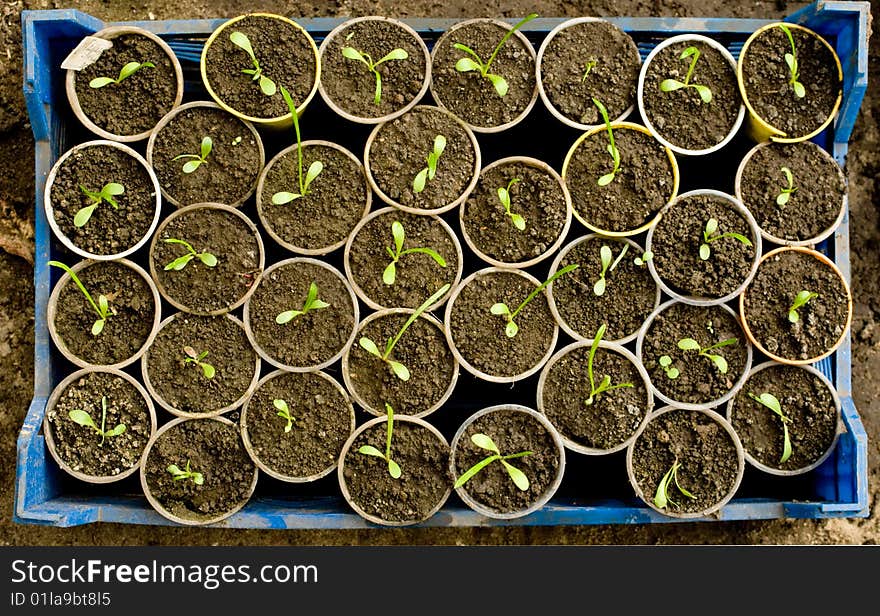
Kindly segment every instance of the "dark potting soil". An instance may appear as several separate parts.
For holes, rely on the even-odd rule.
[[[543,402],[543,412],[561,435],[573,442],[588,448],[607,450],[622,444],[634,435],[645,416],[651,409],[648,404],[648,393],[639,372],[633,363],[618,353],[602,348],[597,349],[593,362],[594,385],[598,386],[606,375],[610,377],[612,386],[629,383],[633,387],[623,387],[604,392],[595,396],[591,404],[586,403],[592,392],[588,371],[590,346],[583,346],[572,350],[554,363],[548,374],[541,395]]]
[[[458,253],[456,247],[457,238],[449,233],[437,217],[417,215],[394,209],[367,222],[354,237],[349,255],[349,261],[353,282],[357,284],[365,295],[382,307],[390,308],[395,307],[417,308],[431,295],[445,284],[453,285],[459,266]],[[404,250],[415,248],[429,248],[439,254],[447,264],[443,268],[430,256],[423,253],[412,253],[402,256],[397,263],[394,283],[390,286],[383,282],[383,272],[391,261],[387,249],[395,246],[391,228],[396,220],[403,225],[405,233]]]
[[[810,255],[794,251],[784,251],[764,261],[759,267],[755,277],[745,292],[744,316],[755,339],[763,348],[779,357],[792,360],[806,360],[822,355],[839,341],[846,327],[850,310],[846,288],[835,271]],[[797,310],[799,318],[795,324],[788,320],[789,310],[797,295],[802,289],[819,295]]]
[[[510,36],[493,60],[488,72],[501,76],[507,81],[509,89],[504,98],[500,96],[489,79],[481,75],[480,71],[458,72],[455,64],[463,57],[473,58],[468,54],[453,47],[457,43],[465,45],[474,51],[483,62],[488,62],[495,49],[510,28],[486,21],[479,21],[458,28],[443,40],[439,48],[433,53],[431,94],[445,107],[469,124],[481,127],[495,127],[514,121],[526,110],[536,94],[535,59],[533,53],[516,34]]]
[[[505,330],[508,320],[502,315],[494,315],[489,311],[495,303],[504,302],[513,313],[538,285],[517,274],[508,272],[494,272],[477,276],[461,289],[452,306],[450,324],[452,338],[461,356],[476,369],[493,376],[508,377],[520,374],[540,364],[552,346],[554,334],[557,325],[550,310],[546,290],[531,300],[513,320],[520,329],[514,338],[507,337]]]
[[[351,346],[349,358],[349,371],[352,387],[370,407],[384,413],[386,403],[390,404],[396,414],[415,415],[425,411],[439,402],[449,388],[455,371],[455,360],[440,326],[434,324],[421,316],[406,330],[391,352],[390,359],[403,363],[410,370],[410,378],[407,382],[398,378],[387,363],[367,352],[356,343]],[[375,342],[382,352],[385,347],[385,340],[395,337],[410,315],[403,313],[380,317],[362,326],[357,337],[364,336]]]
[[[303,178],[312,162],[319,160],[323,163],[323,171],[308,187],[309,194],[286,204],[276,205],[270,200],[276,192],[288,192],[299,193],[297,149],[292,148],[273,164],[266,173],[261,192],[260,215],[263,224],[284,241],[300,249],[313,250],[325,249],[345,241],[358,222],[365,214],[369,192],[363,168],[360,164],[338,150],[324,145],[305,145],[303,149]]]
[[[210,519],[234,509],[249,498],[256,468],[246,452],[237,425],[224,423],[211,419],[185,421],[169,429],[158,438],[151,448],[144,469],[147,484],[152,495],[166,511],[180,518],[197,521]],[[196,485],[191,479],[177,480],[166,470],[171,463],[184,470],[188,461],[191,471],[201,473],[204,480],[203,485]]]
[[[790,29],[796,48],[799,79],[806,91],[804,98],[798,98],[790,84],[791,72],[784,58],[786,53],[791,53],[791,45],[785,33],[777,26],[766,30],[750,43],[746,55],[741,59],[744,88],[749,103],[763,120],[773,127],[783,131],[789,137],[798,137],[808,135],[820,127],[831,114],[841,89],[837,66],[831,51],[815,37],[797,29]]]
[[[354,428],[354,417],[351,403],[338,387],[318,373],[289,373],[285,372],[265,382],[257,388],[247,404],[246,427],[252,451],[262,463],[276,472],[287,477],[306,478],[321,474],[337,464],[344,445]],[[276,398],[286,402],[294,422],[290,432],[284,432],[288,421],[279,415],[273,403]]]
[[[105,477],[118,475],[136,466],[151,435],[152,424],[146,400],[130,382],[114,374],[93,372],[85,375],[70,384],[64,391],[54,407],[47,409],[47,416],[54,440],[56,453],[73,470],[90,476]],[[103,430],[110,431],[122,423],[126,428],[120,435],[103,438],[91,427],[79,425],[69,418],[69,413],[74,409],[82,410],[89,414],[97,427],[101,429],[103,412],[102,397],[106,397],[108,407]]]
[[[297,107],[301,105],[315,85],[317,66],[315,51],[309,38],[303,31],[286,22],[273,18],[250,15],[225,28],[209,46],[205,58],[205,70],[207,83],[222,101],[234,110],[253,118],[276,118],[290,113],[281,93],[282,86],[286,89]],[[252,70],[254,66],[248,54],[230,41],[230,35],[235,31],[243,33],[248,37],[263,75],[275,82],[278,91],[270,97],[263,93],[258,82],[253,80],[251,75],[241,72],[246,69]]]
[[[758,372],[751,376],[734,399],[730,420],[741,440],[744,448],[754,459],[768,467],[784,470],[795,470],[807,467],[821,458],[832,444],[836,435],[839,414],[831,393],[822,379],[797,366],[776,365]],[[788,428],[792,451],[791,456],[783,463],[779,462],[783,454],[784,434],[782,420],[771,410],[749,397],[749,393],[759,396],[763,393],[770,393],[779,400],[783,414],[789,419]]]
[[[112,47],[102,52],[99,58],[92,64],[75,73],[74,86],[83,113],[97,126],[114,135],[125,136],[137,135],[153,129],[160,119],[174,107],[178,85],[174,63],[158,43],[142,35],[130,33],[111,38]],[[93,88],[88,84],[97,77],[118,78],[122,68],[129,62],[152,62],[155,67],[142,67],[119,83],[112,83],[99,88]]]
[[[632,468],[635,479],[647,500],[653,500],[660,481],[677,460],[681,465],[677,471],[678,483],[696,498],[690,499],[678,491],[673,480],[667,492],[677,505],[669,504],[667,510],[672,513],[697,513],[712,507],[724,499],[735,488],[738,471],[738,460],[736,446],[728,432],[715,420],[701,412],[677,409],[651,419],[633,445]]]
[[[256,342],[268,355],[280,363],[294,367],[316,366],[331,359],[341,351],[350,338],[356,324],[350,292],[341,274],[313,263],[299,262],[277,267],[263,278],[250,300],[248,320]],[[329,307],[311,310],[283,324],[278,324],[275,319],[280,313],[290,310],[302,310],[312,282],[318,287],[318,299],[328,303]]]
[[[397,480],[391,477],[384,459],[358,453],[358,449],[365,445],[371,445],[384,453],[387,436],[387,423],[381,422],[366,430],[355,438],[344,459],[342,472],[351,500],[367,513],[385,521],[396,522],[416,522],[425,519],[442,500],[451,488],[448,466],[449,447],[426,428],[409,422],[395,421],[392,428],[391,458],[400,465],[401,475]]]
[[[58,335],[72,354],[90,363],[100,365],[112,365],[126,360],[139,351],[148,340],[158,307],[155,303],[151,287],[141,275],[118,261],[98,261],[80,270],[76,275],[97,303],[100,295],[106,296],[111,311],[100,334],[94,336],[91,332],[93,324],[99,317],[91,303],[71,279],[59,293],[56,309],[55,325]]]
[[[812,142],[800,142],[791,144],[770,144],[756,150],[743,169],[740,187],[743,202],[750,210],[762,230],[774,237],[792,241],[802,241],[814,238],[834,225],[843,207],[843,200],[846,193],[846,180],[837,164]],[[788,186],[788,181],[781,167],[787,167],[792,173],[795,191],[790,193],[788,202],[781,207],[775,200]]]
[[[258,367],[258,357],[248,341],[243,327],[227,316],[209,317],[180,313],[160,330],[143,360],[151,384],[157,395],[172,407],[182,412],[196,414],[213,412],[233,404],[247,393]],[[207,350],[208,354],[202,361],[216,368],[213,378],[205,377],[201,368],[192,362],[186,362],[185,346],[190,346],[199,354]]]
[[[695,195],[677,199],[658,221],[653,231],[650,250],[654,253],[653,262],[657,274],[671,289],[683,295],[707,298],[720,298],[732,293],[745,282],[757,257],[753,232],[745,217],[735,210],[731,201],[712,195]],[[714,218],[718,223],[717,229],[709,238],[728,233],[736,233],[748,239],[751,245],[747,245],[732,236],[725,237],[709,242],[710,256],[704,261],[700,256],[700,247],[704,242],[704,232],[707,222]]]
[[[670,45],[662,49],[651,61],[646,71],[643,87],[643,103],[648,119],[655,130],[665,139],[676,146],[690,150],[701,150],[713,147],[724,141],[734,128],[742,106],[735,69],[730,62],[720,51],[702,42],[690,40]],[[694,46],[700,53],[687,87],[667,92],[661,91],[660,86],[665,79],[673,79],[683,84],[694,56],[680,58],[682,52]],[[712,90],[710,103],[704,103],[693,84],[705,86]]]
[[[55,220],[60,230],[76,246],[92,254],[109,255],[123,252],[138,243],[148,232],[155,216],[156,208],[155,187],[146,168],[132,156],[117,148],[105,145],[93,145],[74,152],[60,165],[50,190],[51,204]],[[74,225],[74,217],[79,210],[93,203],[80,186],[97,193],[108,183],[120,183],[124,188],[124,193],[114,197],[119,209],[104,201],[99,204],[86,224],[79,228]]]
[[[653,218],[672,196],[674,184],[673,169],[666,149],[651,136],[633,129],[617,129],[612,132],[620,157],[620,168],[613,181],[604,187],[597,184],[598,178],[613,171],[613,161],[607,150],[609,143],[607,131],[599,132],[582,141],[571,157],[566,174],[566,183],[571,195],[574,209],[585,220],[597,228],[607,231],[626,231],[638,228]]]
[[[520,162],[510,162],[495,167],[482,173],[477,185],[462,207],[463,229],[478,250],[489,257],[505,263],[519,263],[531,260],[548,252],[561,235],[569,218],[566,194],[558,179],[543,169]],[[523,217],[526,227],[521,231],[515,227],[498,196],[498,187],[506,188],[513,179],[519,179],[509,189],[511,212]]]
[[[559,471],[561,461],[556,443],[547,428],[531,415],[515,409],[500,409],[479,417],[468,426],[458,441],[454,456],[456,478],[492,453],[476,446],[471,440],[472,435],[480,433],[490,436],[503,456],[530,450],[531,455],[511,460],[511,464],[523,472],[529,480],[529,490],[521,491],[514,483],[503,465],[499,462],[490,463],[465,483],[463,489],[477,502],[487,508],[500,513],[512,512],[527,508],[540,499],[551,487]]]
[[[157,285],[171,298],[194,312],[203,313],[229,309],[244,297],[260,277],[262,249],[256,233],[240,218],[231,212],[210,208],[184,209],[174,218],[163,224],[158,232],[150,256]],[[182,270],[164,270],[165,266],[189,252],[185,246],[174,243],[166,243],[167,238],[187,241],[197,253],[207,252],[216,256],[217,264],[209,267],[196,257],[192,258]]]
[[[655,308],[657,301],[657,286],[646,265],[636,266],[634,259],[642,256],[643,251],[634,249],[623,241],[597,236],[578,243],[560,261],[559,270],[571,264],[579,264],[579,268],[556,280],[552,285],[553,300],[561,318],[569,327],[586,339],[592,339],[601,325],[605,323],[607,328],[604,338],[610,341],[619,340],[635,333]],[[594,291],[594,285],[600,276],[602,268],[600,252],[603,245],[607,245],[612,251],[613,259],[617,259],[625,246],[629,246],[626,253],[614,270],[605,273],[606,285],[603,295],[597,296]]]
[[[196,203],[213,202],[232,205],[242,200],[253,191],[262,168],[259,142],[243,121],[221,109],[208,107],[193,107],[180,112],[156,134],[151,160],[153,168],[164,191],[183,206]],[[204,163],[191,173],[183,173],[185,163],[195,160],[191,158],[172,160],[182,154],[201,156],[201,143],[204,136],[212,139],[212,148]]]
[[[541,66],[541,74],[544,90],[552,105],[564,116],[575,122],[588,125],[600,124],[603,120],[591,99],[596,98],[605,106],[611,120],[618,118],[636,102],[636,92],[641,60],[635,42],[628,34],[608,22],[596,21],[579,23],[559,31],[544,50]]]
[[[654,386],[671,399],[682,402],[700,404],[709,403],[720,398],[732,389],[747,368],[747,340],[736,318],[720,306],[703,307],[674,303],[657,315],[652,322],[645,335],[642,348],[641,358]],[[723,357],[728,363],[728,373],[723,373],[709,357],[701,356],[697,350],[680,350],[677,343],[684,338],[691,338],[697,341],[703,349],[734,337],[738,342],[707,352]],[[679,376],[673,379],[668,377],[664,368],[658,363],[661,356],[669,356],[672,360],[671,367],[679,369]]]
[[[438,209],[458,199],[470,184],[476,172],[477,153],[466,129],[444,112],[436,108],[418,107],[381,126],[370,146],[369,153],[370,170],[377,185],[387,197],[402,205],[419,209]],[[413,189],[413,180],[419,172],[427,167],[426,159],[433,149],[434,140],[437,135],[443,135],[446,139],[446,146],[438,161],[436,174],[433,180],[427,180],[423,192],[415,193]]]
[[[425,82],[427,67],[423,48],[418,39],[395,23],[376,20],[367,20],[350,25],[334,36],[322,53],[321,83],[325,93],[338,107],[352,115],[363,118],[378,118],[398,111],[410,103],[420,92]],[[388,60],[375,67],[381,77],[380,104],[375,104],[376,76],[362,61],[345,58],[341,51],[343,47],[352,47],[363,54],[368,54],[373,62],[377,62],[396,49],[403,49],[407,54],[407,58],[400,60]]]

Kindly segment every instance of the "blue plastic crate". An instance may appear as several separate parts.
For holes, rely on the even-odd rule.
[[[35,314],[35,394],[18,439],[14,519],[20,523],[72,526],[96,521],[162,525],[170,523],[151,509],[134,479],[101,487],[81,483],[66,476],[48,456],[41,428],[47,397],[63,375],[72,371],[50,343],[45,312],[54,276],[47,264],[51,258],[74,259],[53,240],[44,214],[43,191],[48,171],[63,151],[78,142],[94,138],[73,121],[64,92],[60,62],[81,38],[110,24],[75,10],[22,11],[24,51],[24,93],[35,138],[36,205]],[[851,396],[851,345],[848,338],[840,350],[816,366],[833,380],[842,398],[845,429],[833,454],[819,469],[798,478],[771,478],[748,467],[739,495],[710,520],[853,517],[868,517],[867,438]],[[555,525],[675,522],[648,508],[631,493],[621,454],[598,458],[570,455],[563,487],[545,508],[527,517],[509,521],[492,520],[472,512],[453,495],[443,509],[424,524],[430,526]],[[844,69],[844,95],[840,113],[834,125],[814,139],[844,165],[850,135],[867,86],[870,3],[819,1],[786,18],[822,33],[836,49]],[[334,474],[311,487],[292,486],[261,477],[256,495],[244,509],[217,526],[248,528],[355,528],[372,526],[350,510],[339,494]],[[768,21],[753,19],[610,18],[636,40],[643,58],[661,39],[680,33],[703,33],[724,43],[736,58],[747,36]],[[183,64],[189,97],[203,98],[197,65],[205,38],[225,20],[205,20],[125,22],[152,31],[167,40]],[[539,101],[531,114],[550,126],[539,141],[552,150],[538,152],[555,168],[578,133],[550,123]],[[304,117],[304,139],[316,128],[313,119],[327,118],[356,153],[368,129],[335,121],[317,97]],[[817,247],[831,256],[850,280],[848,212],[834,238]],[[717,187],[730,193],[737,159],[728,159],[729,177],[716,177],[712,161],[685,163],[694,165],[688,176],[704,178],[697,187]],[[455,19],[406,19],[431,44]],[[562,19],[538,18],[522,29],[536,46]],[[342,19],[297,19],[319,42]],[[601,487],[590,494],[576,484],[583,473],[591,473],[591,481],[607,475],[617,488],[604,492]],[[479,136],[486,152],[512,153],[506,136]],[[472,383],[476,408],[489,400],[478,399],[485,383]],[[752,146],[741,136],[738,146],[728,146],[736,156]],[[488,396],[517,397],[517,390],[490,390]],[[269,142],[290,137],[267,136]],[[163,317],[171,313],[163,303]],[[574,224],[573,234],[584,233]]]

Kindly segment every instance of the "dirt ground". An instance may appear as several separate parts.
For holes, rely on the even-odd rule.
[[[106,20],[131,20],[230,17],[247,10],[264,10],[307,17],[383,14],[391,16],[462,17],[490,16],[517,17],[534,10],[543,16],[717,16],[778,18],[806,4],[780,1],[670,0],[601,0],[578,2],[557,1],[487,0],[477,4],[463,0],[344,0],[291,2],[287,0],[241,3],[230,0],[33,0],[10,2],[0,0],[0,265],[0,513],[0,545],[142,545],[167,544],[246,545],[453,544],[874,544],[880,537],[878,490],[880,483],[880,221],[878,118],[880,111],[878,59],[880,36],[871,41],[869,88],[852,140],[847,166],[852,232],[852,284],[855,306],[852,330],[854,397],[869,436],[871,518],[853,520],[744,522],[660,525],[506,528],[327,531],[244,531],[220,529],[163,528],[102,524],[66,529],[12,524],[16,438],[32,396],[33,363],[33,141],[22,94],[20,13],[21,9],[76,8]]]

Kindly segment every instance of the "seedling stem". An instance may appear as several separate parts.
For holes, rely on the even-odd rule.
[[[320,160],[313,161],[310,165],[305,177],[303,177],[303,162],[301,136],[298,120],[298,114],[296,106],[289,93],[282,85],[280,89],[283,98],[291,113],[296,136],[297,148],[298,170],[299,193],[283,192],[279,192],[272,195],[272,203],[276,205],[282,205],[303,197],[309,194],[309,186],[319,175],[323,170],[323,164]]]

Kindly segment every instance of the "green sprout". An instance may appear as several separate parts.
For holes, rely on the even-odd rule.
[[[174,157],[172,160],[187,159],[192,159],[185,163],[182,168],[183,173],[188,174],[192,173],[198,169],[203,164],[207,164],[207,156],[211,153],[213,144],[211,137],[206,136],[201,140],[200,149],[200,154],[182,154]]]
[[[393,417],[394,415],[392,407],[387,402],[385,405],[387,413],[387,425],[385,454],[375,447],[370,445],[363,445],[358,449],[358,453],[365,455],[381,458],[387,462],[389,475],[395,479],[399,479],[402,473],[400,466],[391,457],[391,447],[393,428]]]
[[[285,324],[299,316],[303,316],[313,310],[318,310],[330,307],[330,304],[318,298],[318,288],[316,282],[311,282],[305,302],[300,310],[288,310],[280,313],[276,316],[275,320],[277,324],[281,325]]]
[[[519,328],[514,319],[537,295],[556,279],[578,268],[579,264],[573,264],[563,268],[557,272],[531,292],[529,296],[512,312],[506,304],[502,302],[493,304],[490,309],[491,314],[498,316],[504,316],[506,320],[505,334],[511,339],[517,335]]]
[[[641,256],[635,257],[634,262],[635,265],[640,267],[647,264],[651,260],[653,259],[653,253],[650,251],[645,251]]]
[[[436,174],[440,156],[441,156],[446,146],[446,138],[442,135],[436,135],[433,144],[433,148],[426,158],[427,166],[418,173],[414,178],[412,186],[415,193],[419,193],[423,191],[426,185],[426,180],[433,180]]]
[[[669,355],[664,355],[659,358],[658,364],[663,368],[665,372],[667,377],[671,380],[675,380],[680,376],[680,372],[678,368],[672,365],[673,361]]]
[[[597,183],[600,186],[605,186],[611,183],[620,169],[620,154],[615,144],[613,131],[607,111],[603,104],[597,98],[592,98],[593,102],[599,110],[604,122],[608,135],[609,143],[607,150],[613,161],[614,165],[611,172],[598,178]]]
[[[635,386],[631,383],[611,384],[611,377],[607,374],[603,376],[598,388],[595,384],[593,368],[593,360],[602,338],[606,330],[606,324],[603,323],[599,328],[592,342],[588,358],[588,373],[591,389],[590,397],[585,401],[585,405],[589,406],[593,404],[597,396],[605,392],[623,388],[632,388]]]
[[[698,342],[691,338],[684,338],[678,341],[677,345],[680,350],[687,351],[694,350],[698,351],[698,355],[706,357],[711,360],[722,374],[727,374],[728,370],[728,364],[725,358],[720,355],[709,352],[727,346],[738,343],[738,338],[729,338],[703,349]]]
[[[497,190],[498,197],[505,210],[506,214],[510,217],[513,224],[519,231],[524,231],[526,227],[525,219],[519,214],[511,212],[511,201],[510,190],[513,185],[521,181],[521,178],[513,178],[508,182],[507,187],[498,187]]]
[[[804,86],[799,80],[799,68],[796,48],[793,36],[789,27],[784,24],[779,24],[779,28],[784,32],[788,39],[791,47],[791,53],[784,54],[784,59],[789,69],[790,73],[789,84],[792,88],[796,97],[802,98],[807,94]]]
[[[797,187],[794,187],[794,180],[792,172],[788,167],[782,166],[781,170],[787,181],[787,186],[781,189],[781,191],[776,198],[776,203],[781,207],[785,206],[789,201],[791,194],[797,191]]]
[[[374,62],[369,54],[360,51],[350,46],[346,46],[341,49],[342,55],[347,59],[359,61],[365,64],[367,68],[375,77],[376,83],[374,99],[374,104],[379,105],[381,100],[382,87],[381,84],[381,76],[377,69],[378,66],[387,61],[396,60],[404,60],[408,58],[408,54],[405,50],[398,48],[393,50],[379,60]]]
[[[278,205],[286,204],[303,197],[309,194],[309,186],[319,175],[323,170],[323,163],[317,160],[312,162],[304,178],[303,173],[303,162],[301,136],[296,106],[287,90],[282,86],[280,89],[283,97],[291,113],[296,137],[297,148],[299,193],[285,192],[274,193],[271,199],[273,204]]]
[[[183,364],[189,363],[193,363],[201,368],[205,378],[212,379],[215,375],[215,369],[212,365],[202,361],[210,353],[206,350],[201,353],[197,353],[191,346],[184,346],[183,350],[186,356]]]
[[[612,263],[613,254],[611,248],[604,244],[600,250],[601,271],[599,279],[594,284],[593,291],[596,296],[603,296],[606,289],[606,275],[614,270],[628,251],[629,245],[625,243],[623,249]]]
[[[669,495],[670,484],[674,482],[675,486],[682,495],[690,499],[696,498],[693,494],[681,486],[677,477],[677,472],[681,467],[681,463],[676,459],[672,466],[663,477],[658,485],[653,502],[658,509],[665,509],[670,503],[678,509],[679,505]]]
[[[101,425],[99,429],[88,412],[79,409],[71,410],[68,415],[70,419],[79,425],[91,428],[102,437],[99,446],[103,446],[106,437],[115,437],[125,432],[126,428],[126,424],[120,424],[109,430],[105,430],[107,410],[107,398],[102,395],[101,402],[102,412]]]
[[[730,232],[717,234],[718,228],[718,221],[714,218],[710,218],[705,225],[703,233],[703,241],[699,248],[699,256],[701,260],[708,260],[711,254],[710,243],[725,238],[730,237],[735,239],[748,247],[752,247],[752,242],[746,237],[738,233]]]
[[[447,263],[443,257],[432,249],[423,247],[412,248],[404,250],[405,232],[403,225],[397,221],[392,222],[392,234],[394,242],[394,249],[386,245],[386,250],[392,259],[391,263],[388,264],[384,270],[382,275],[383,281],[386,285],[394,285],[396,278],[397,264],[400,258],[408,254],[412,254],[419,253],[428,255],[439,265],[443,268],[447,267]]]
[[[113,197],[123,194],[125,190],[122,184],[112,182],[104,185],[100,192],[93,191],[80,184],[79,188],[90,200],[89,204],[81,209],[76,213],[73,221],[75,227],[80,228],[84,226],[89,220],[98,206],[105,201],[115,209],[119,209],[119,205]]]
[[[110,84],[118,84],[142,68],[155,68],[155,65],[149,61],[141,63],[134,61],[125,64],[121,69],[117,78],[107,77],[96,77],[89,82],[89,87],[96,89],[101,88]]]
[[[797,294],[793,303],[788,311],[788,320],[792,323],[796,323],[801,319],[797,310],[805,305],[813,298],[818,297],[817,293],[806,290],[801,290]]]
[[[204,477],[200,472],[191,471],[190,466],[190,461],[188,458],[184,470],[181,470],[177,465],[173,464],[169,465],[166,470],[173,475],[173,480],[176,481],[191,479],[194,484],[199,486],[204,483]]]
[[[585,82],[592,69],[596,67],[599,61],[596,60],[592,59],[586,63],[585,68],[582,79],[582,83]]]
[[[476,433],[471,436],[471,441],[478,447],[493,452],[493,453],[480,461],[462,474],[456,481],[454,485],[456,489],[462,486],[480,471],[494,461],[500,461],[518,489],[522,491],[527,491],[530,485],[529,480],[523,472],[509,463],[508,460],[525,457],[534,454],[530,450],[502,456],[499,449],[489,436],[481,433]]]
[[[236,146],[241,143],[242,139],[242,137],[240,136],[236,136],[231,143],[232,146]]]
[[[179,271],[185,268],[192,259],[197,258],[205,265],[209,267],[213,267],[217,265],[218,261],[215,255],[206,251],[198,252],[186,241],[175,238],[167,238],[162,241],[171,244],[178,244],[184,246],[188,252],[165,265],[163,269],[166,271],[174,270]]]
[[[712,99],[712,92],[708,86],[689,83],[697,62],[701,54],[697,48],[692,46],[685,49],[680,56],[681,61],[692,57],[684,82],[681,82],[671,78],[663,80],[659,86],[661,91],[665,92],[669,92],[688,87],[691,87],[695,89],[704,103],[710,103]]]
[[[453,47],[470,55],[471,57],[462,57],[456,62],[455,69],[459,72],[479,71],[482,76],[490,81],[499,96],[504,97],[509,89],[508,83],[504,77],[489,72],[492,63],[502,47],[511,36],[523,25],[537,17],[535,12],[525,17],[512,28],[506,32],[494,50],[488,61],[484,63],[474,50],[460,43],[455,43]]]
[[[779,462],[780,464],[786,462],[792,454],[792,446],[787,425],[792,420],[783,414],[779,400],[774,395],[765,392],[758,395],[748,392],[749,397],[778,415],[782,422],[784,433],[783,452]]]
[[[283,399],[273,399],[273,405],[277,411],[277,416],[284,418],[287,422],[284,430],[285,434],[290,432],[296,420],[291,414],[287,402]]]
[[[235,31],[230,34],[229,38],[232,43],[246,52],[250,57],[253,67],[249,69],[242,69],[242,73],[251,75],[253,81],[258,81],[261,91],[267,96],[273,96],[277,90],[275,82],[264,75],[249,39],[243,32]]]
[[[359,341],[359,345],[370,354],[380,359],[389,365],[396,376],[403,381],[408,381],[410,377],[410,373],[407,367],[400,362],[390,359],[391,353],[397,343],[408,328],[427,308],[433,304],[449,290],[450,285],[446,283],[413,312],[403,326],[393,338],[389,338],[386,343],[384,353],[379,351],[378,347],[375,342],[365,336],[361,337]]]
[[[99,294],[97,303],[93,298],[89,292],[71,268],[61,262],[55,261],[49,261],[48,264],[62,269],[69,274],[71,278],[89,302],[92,307],[99,317],[92,325],[91,332],[93,336],[99,335],[102,331],[105,325],[107,317],[117,313],[109,307],[109,298],[103,294]]]

